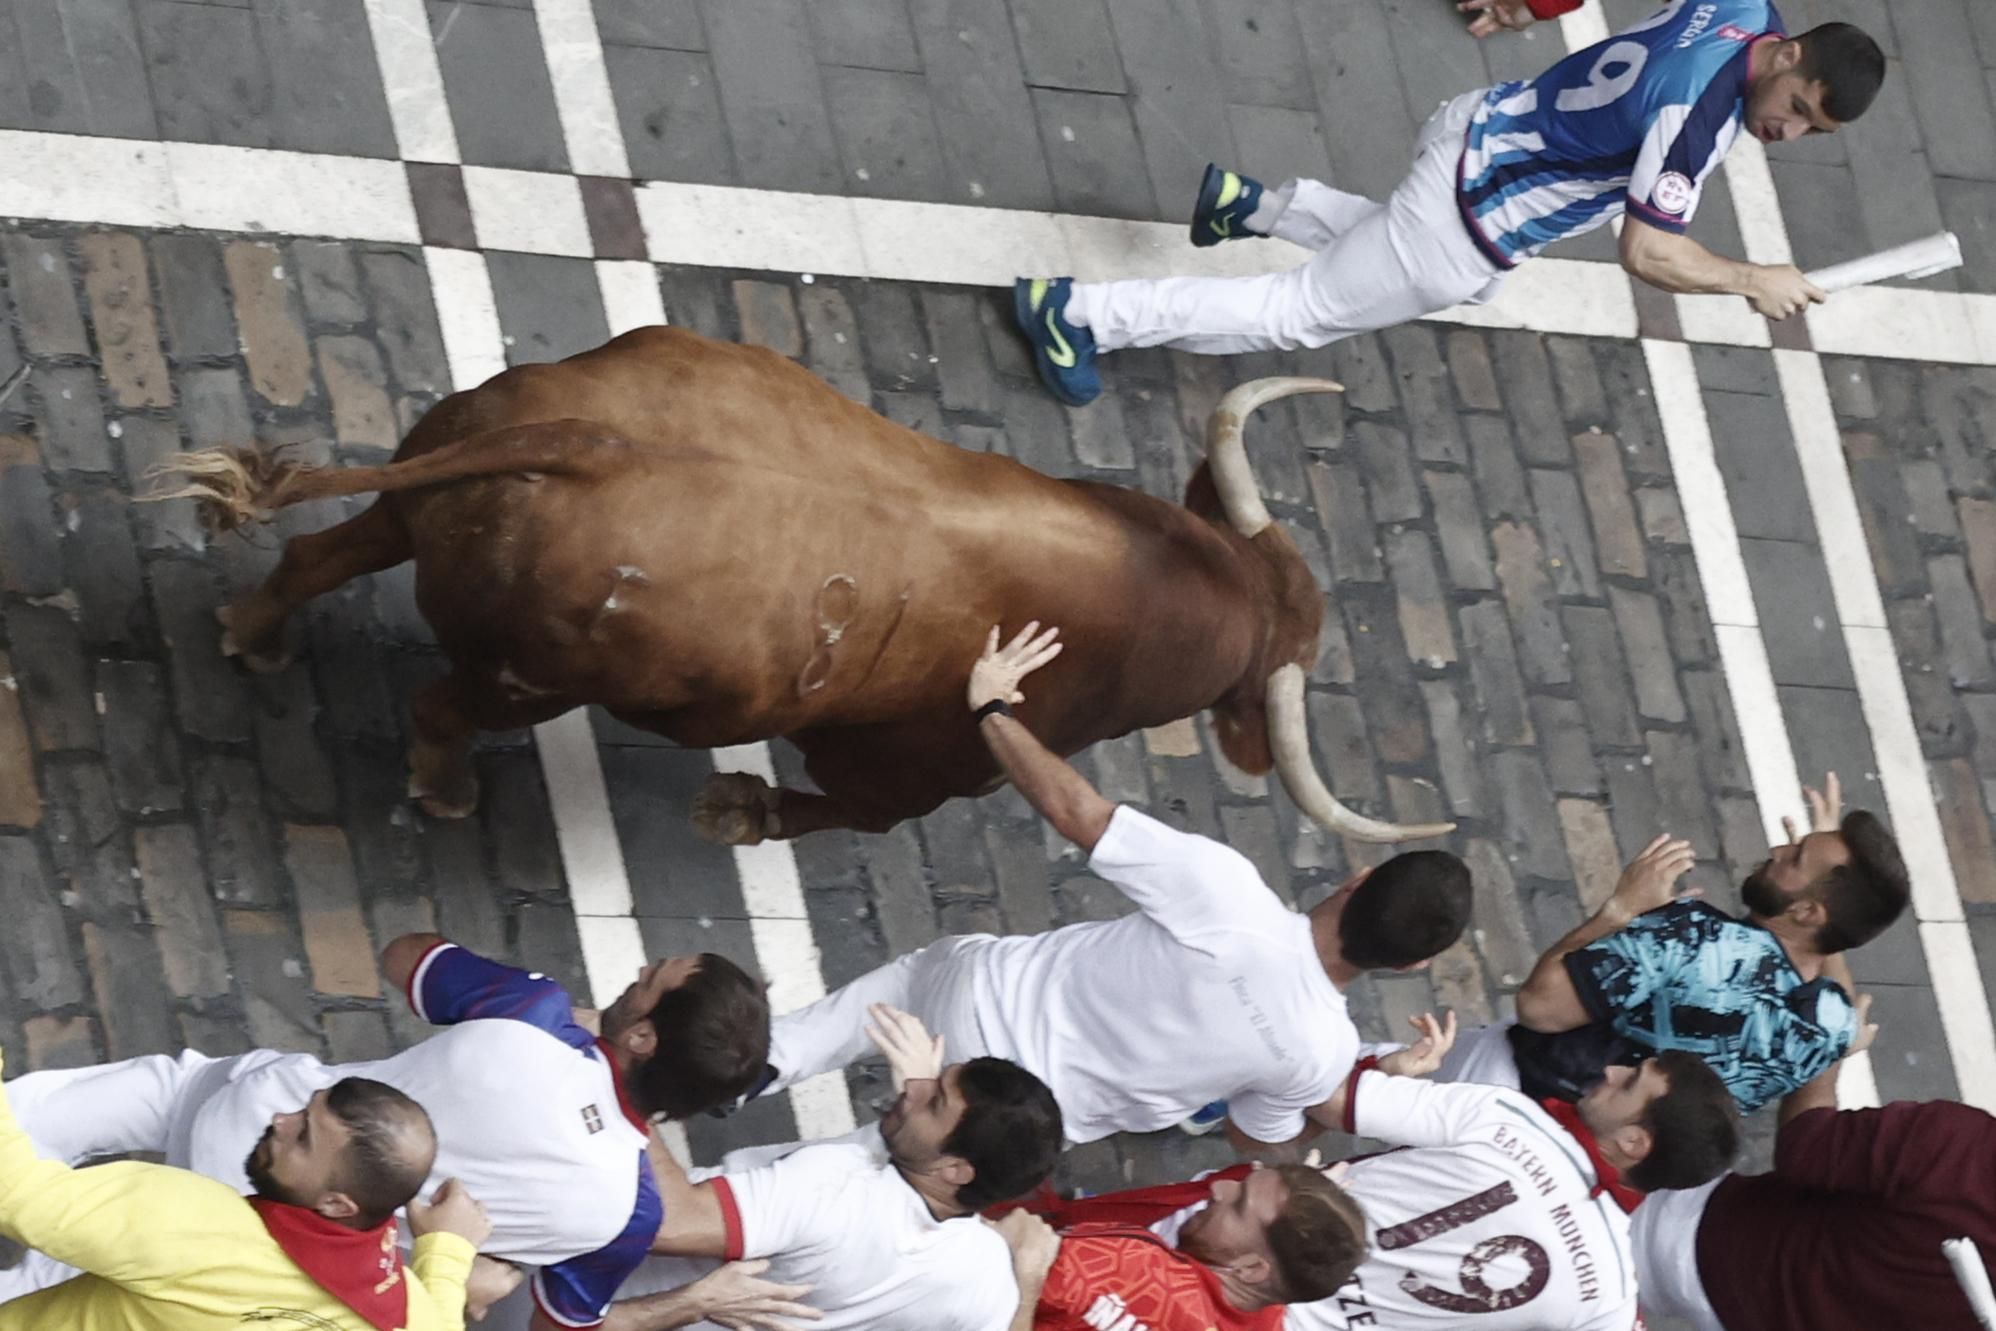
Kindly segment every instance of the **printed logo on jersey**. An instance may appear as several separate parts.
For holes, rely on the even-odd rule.
[[[1142,1321],[1129,1312],[1122,1298],[1114,1293],[1100,1295],[1084,1315],[1083,1320],[1096,1331],[1152,1331],[1148,1323]]]
[[[588,1133],[592,1135],[600,1133],[604,1130],[604,1123],[598,1105],[590,1104],[583,1107],[580,1112]]]
[[[1758,34],[1739,27],[1734,24],[1728,23],[1720,27],[1715,35],[1721,38],[1737,42],[1752,42]]]
[[[1683,213],[1690,205],[1693,189],[1691,180],[1680,172],[1664,172],[1657,180],[1651,192],[1651,204],[1660,211],[1675,216]]]
[[[1705,3],[1698,6],[1676,43],[1677,50],[1688,49],[1705,31],[1710,25],[1718,10],[1718,5],[1714,3]]]

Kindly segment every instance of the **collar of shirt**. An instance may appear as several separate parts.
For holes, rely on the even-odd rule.
[[[1595,1135],[1582,1119],[1576,1106],[1548,1097],[1540,1102],[1542,1108],[1579,1143],[1595,1171],[1596,1183],[1590,1190],[1589,1197],[1597,1197],[1606,1192],[1626,1213],[1632,1213],[1643,1199],[1644,1193],[1622,1182],[1619,1171],[1602,1157]]]
[[[407,1325],[407,1285],[397,1244],[397,1230],[392,1221],[368,1230],[355,1230],[335,1223],[306,1208],[257,1197],[247,1199],[280,1249],[315,1283],[379,1331],[394,1331]]]
[[[615,1091],[619,1107],[626,1120],[642,1135],[649,1136],[649,1125],[645,1117],[640,1114],[628,1096],[616,1056],[611,1046],[599,1036],[595,1041],[595,1046],[609,1072]]]

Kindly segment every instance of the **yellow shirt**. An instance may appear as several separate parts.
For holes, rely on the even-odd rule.
[[[0,1331],[125,1331],[138,1326],[166,1331],[240,1331],[247,1326],[279,1331],[373,1331],[362,1318],[311,1279],[284,1253],[247,1200],[225,1185],[181,1169],[123,1161],[79,1170],[37,1157],[0,1087],[0,1232],[89,1274],[0,1306]],[[475,1255],[471,1244],[454,1234],[433,1233],[417,1238],[407,1280],[406,1331],[464,1331],[465,1281]]]

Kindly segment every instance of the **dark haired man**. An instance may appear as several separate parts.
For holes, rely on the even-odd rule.
[[[646,1264],[611,1310],[607,1331],[659,1331],[669,1324],[642,1290],[680,1285],[717,1259],[768,1259],[770,1280],[811,1287],[803,1301],[822,1316],[811,1325],[825,1331],[1003,1331],[1019,1301],[1006,1244],[976,1213],[1038,1187],[1051,1174],[1062,1144],[1060,1111],[1046,1085],[1022,1067],[988,1055],[945,1066],[945,1043],[907,1013],[876,1005],[863,1032],[887,1057],[898,1097],[876,1128],[834,1141],[797,1146],[765,1165],[723,1171],[696,1183],[661,1149],[653,1151],[665,1213],[652,1249],[663,1256]]]
[[[1071,405],[1085,404],[1101,391],[1095,356],[1114,349],[1163,345],[1212,355],[1318,346],[1494,296],[1505,274],[1552,244],[1625,216],[1619,256],[1629,274],[1669,292],[1739,293],[1770,319],[1786,318],[1825,296],[1794,265],[1760,265],[1718,256],[1685,235],[1707,178],[1743,130],[1766,143],[1835,131],[1867,110],[1885,74],[1885,59],[1874,40],[1849,24],[1827,24],[1790,39],[1770,0],[1665,0],[1658,12],[1591,47],[1572,53],[1538,76],[1466,93],[1438,107],[1420,133],[1411,170],[1385,204],[1309,179],[1273,188],[1209,165],[1194,208],[1192,244],[1270,235],[1315,252],[1299,267],[1259,276],[1166,278],[1075,284],[1070,278],[1018,280],[1014,309],[1049,391]],[[1508,17],[1522,0],[1500,0]]]
[[[1652,1197],[1636,1212],[1633,1229],[1637,1273],[1648,1313],[1689,1322],[1698,1331],[1872,1331],[1901,1324],[1931,1331],[1977,1331],[1979,1323],[1942,1250],[1943,1240],[1968,1236],[1986,1255],[1996,1250],[1996,1122],[1985,1111],[1951,1101],[1899,1102],[1872,1109],[1836,1110],[1836,1067],[1783,1100],[1772,1170],[1758,1175],[1727,1175],[1710,1186]]]
[[[986,1052],[1016,1062],[1046,1080],[1060,1103],[1069,1142],[1085,1143],[1118,1131],[1151,1131],[1177,1123],[1211,1101],[1228,1100],[1235,1142],[1255,1150],[1279,1149],[1304,1134],[1306,1117],[1339,1086],[1360,1052],[1342,990],[1367,969],[1417,969],[1456,940],[1470,915],[1470,876],[1460,860],[1440,850],[1403,854],[1345,884],[1306,915],[1291,910],[1270,891],[1246,857],[1209,838],[1185,833],[1108,800],[1008,714],[1022,678],[1060,651],[1055,632],[1032,624],[1001,649],[996,628],[968,683],[968,703],[986,742],[1019,792],[1058,832],[1090,854],[1090,867],[1138,905],[1137,914],[1025,936],[948,937],[896,960],[773,1024],[773,1085],[843,1066],[866,1049],[856,1029],[867,1005],[883,1002],[914,1012],[960,1056]]]
[[[1721,1173],[1738,1147],[1738,1111],[1717,1076],[1688,1053],[1667,1053],[1634,1068],[1609,1068],[1576,1106],[1553,1100],[1540,1105],[1511,1089],[1425,1081],[1374,1070],[1357,1071],[1339,1100],[1347,1131],[1402,1147],[1330,1167],[1365,1222],[1350,1279],[1333,1293],[1289,1300],[1280,1323],[1290,1331],[1349,1331],[1378,1326],[1414,1331],[1475,1325],[1480,1331],[1629,1331],[1638,1324],[1630,1213],[1647,1190],[1693,1186]],[[1138,1226],[1199,1256],[1198,1217],[1229,1202],[1227,1187],[1253,1178],[1244,1165],[1188,1183],[1109,1194],[1052,1208],[1056,1225],[1100,1218]],[[1446,1038],[1424,1040],[1408,1053],[1446,1050]]]
[[[1013,1331],[1098,1331],[1123,1325],[1157,1331],[1280,1331],[1285,1305],[1330,1298],[1349,1278],[1366,1253],[1366,1217],[1354,1199],[1322,1172],[1304,1164],[1244,1165],[1187,1185],[1086,1199],[1049,1208],[1052,1219],[1022,1211],[1003,1217],[997,1227],[1012,1246],[1022,1299]],[[1132,1218],[1137,1204],[1145,1200],[1180,1211],[1172,1217],[1175,1242]]]
[[[1674,898],[1675,884],[1695,859],[1689,843],[1661,836],[1631,863],[1601,909],[1545,952],[1516,998],[1518,1025],[1486,1028],[1469,1038],[1444,1068],[1444,1077],[1518,1085],[1533,1095],[1575,1099],[1597,1068],[1671,1049],[1691,1051],[1712,1065],[1748,1113],[1814,1079],[1844,1056],[1861,1024],[1839,954],[1879,935],[1902,913],[1911,895],[1907,871],[1892,836],[1874,815],[1860,811],[1840,817],[1841,788],[1831,773],[1826,794],[1810,789],[1813,829],[1777,847],[1741,886],[1747,913],[1738,919],[1696,899]]]
[[[174,1163],[247,1191],[241,1143],[255,1138],[274,1113],[355,1072],[392,1085],[428,1107],[441,1143],[435,1170],[464,1181],[491,1212],[488,1255],[538,1268],[531,1281],[537,1331],[598,1325],[617,1287],[643,1257],[659,1219],[658,1196],[646,1154],[649,1120],[660,1113],[681,1118],[740,1095],[766,1061],[768,1008],[761,984],[715,954],[667,959],[648,966],[602,1016],[602,1037],[578,1025],[566,990],[548,977],[491,961],[428,933],[398,937],[383,953],[384,974],[406,994],[415,1014],[448,1029],[391,1058],[364,1065],[328,1066],[311,1055],[262,1050],[218,1061],[195,1053],[146,1057],[95,1068],[28,1075],[10,1087],[23,1124],[42,1153],[71,1161],[103,1153],[155,1150]],[[0,1292],[22,1292],[52,1274],[26,1262],[18,1272],[0,1273]]]
[[[0,1091],[0,1231],[82,1271],[76,1278],[0,1306],[0,1329],[102,1331],[141,1325],[168,1331],[222,1331],[252,1322],[319,1327],[332,1331],[462,1331],[466,1275],[489,1226],[479,1202],[453,1181],[446,1181],[427,1207],[414,1200],[431,1167],[437,1141],[422,1107],[382,1083],[349,1077],[313,1094],[303,1107],[275,1115],[246,1163],[256,1191],[247,1199],[214,1180],[168,1166],[126,1161],[83,1170],[40,1158]],[[413,1262],[404,1268],[391,1218],[406,1203],[415,1237]]]

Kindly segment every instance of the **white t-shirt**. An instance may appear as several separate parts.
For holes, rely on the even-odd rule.
[[[1288,1331],[1387,1331],[1471,1327],[1478,1331],[1628,1331],[1639,1324],[1629,1218],[1608,1193],[1593,1194],[1599,1178],[1580,1143],[1528,1097],[1514,1090],[1468,1084],[1438,1084],[1368,1071],[1356,1080],[1350,1118],[1357,1134],[1411,1147],[1355,1161],[1343,1183],[1367,1214],[1371,1254],[1334,1298],[1287,1308]]]
[[[807,1324],[815,1331],[1006,1331],[1018,1303],[1008,1246],[996,1232],[974,1216],[938,1221],[887,1158],[876,1128],[872,1147],[846,1140],[801,1146],[774,1163],[714,1177],[729,1228],[729,1258],[769,1258],[765,1280],[813,1286],[803,1301],[824,1312],[823,1319]],[[676,1288],[716,1268],[713,1259],[648,1258],[620,1295],[627,1299]]]
[[[645,1152],[646,1132],[622,1100],[614,1075],[594,1036],[574,1023],[567,993],[547,977],[495,963],[444,943],[427,954],[412,979],[411,1002],[418,1015],[449,1027],[395,1057],[367,1064],[328,1065],[309,1055],[260,1051],[231,1060],[227,1081],[190,1110],[188,1159],[170,1161],[249,1192],[245,1159],[276,1113],[296,1111],[316,1092],[350,1076],[369,1077],[400,1089],[427,1109],[439,1140],[436,1162],[423,1196],[454,1176],[484,1205],[494,1228],[482,1252],[541,1268],[532,1279],[535,1302],[560,1326],[590,1326],[600,1321],[611,1296],[645,1254],[661,1220],[658,1197]]]
[[[1078,924],[1036,935],[966,940],[961,961],[971,968],[979,1020],[989,1051],[1017,1062],[1045,1080],[1061,1104],[1068,1141],[1081,1144],[1120,1131],[1148,1132],[1175,1124],[1211,1101],[1227,1099],[1233,1121],[1250,1136],[1269,1142],[1291,1139],[1304,1128],[1304,1111],[1332,1096],[1357,1059],[1358,1039],[1341,992],[1330,982],[1315,951],[1308,918],[1283,905],[1244,856],[1212,839],[1176,830],[1127,806],[1119,806],[1091,857],[1090,866],[1138,905],[1139,913],[1111,921]]]

